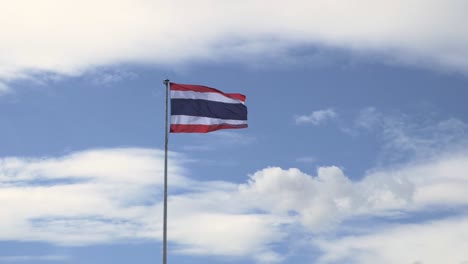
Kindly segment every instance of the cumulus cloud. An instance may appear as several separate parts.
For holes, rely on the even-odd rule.
[[[441,206],[445,205],[464,206],[468,205],[468,196],[464,191],[468,186],[468,178],[466,174],[468,167],[468,155],[455,155],[420,164],[412,164],[401,167],[372,172],[359,181],[351,181],[339,167],[319,167],[317,178],[295,169],[284,170],[280,168],[267,168],[252,175],[249,183],[241,186],[240,191],[251,203],[256,208],[268,211],[275,214],[284,215],[294,212],[295,217],[306,227],[312,231],[317,232],[323,231],[346,218],[361,215],[379,215],[386,212],[402,212],[423,210],[427,207],[437,205]]]
[[[296,124],[304,124],[309,123],[314,125],[318,125],[326,121],[327,120],[336,118],[337,114],[336,113],[333,109],[327,109],[323,110],[319,110],[315,111],[308,115],[300,115],[295,117],[295,120]]]
[[[297,220],[311,231],[318,231],[337,223],[341,215],[351,210],[354,195],[351,181],[347,178],[339,168],[335,167],[323,167],[318,169],[318,175],[316,178],[302,172],[297,169],[284,170],[280,168],[268,168],[260,171],[252,175],[249,183],[241,187],[241,193],[257,208],[268,211],[274,214],[287,215],[291,212],[297,214]]]
[[[381,54],[383,58],[396,62],[438,67],[468,73],[468,31],[464,28],[466,3],[460,0],[442,1],[430,0],[396,1],[378,2],[363,0],[346,3],[325,1],[289,1],[286,7],[283,1],[268,1],[264,0],[225,2],[213,0],[193,1],[99,0],[68,1],[48,0],[39,2],[19,0],[3,2],[0,20],[1,50],[8,50],[0,55],[0,78],[24,77],[38,71],[65,74],[78,74],[96,66],[124,63],[147,63],[166,66],[197,60],[214,61],[223,60],[248,62],[251,58],[259,59],[274,56],[276,60],[286,56],[291,48],[314,45],[344,49],[365,54]]]

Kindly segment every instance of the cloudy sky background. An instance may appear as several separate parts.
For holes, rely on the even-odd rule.
[[[204,135],[170,135],[169,263],[468,263],[468,106],[468,32],[465,18],[468,7],[466,1],[288,1],[149,1],[145,0],[97,1],[6,1],[0,0],[0,263],[153,263],[161,259],[164,110],[164,78],[181,83],[205,84],[228,92],[246,93],[250,125],[249,129],[220,131]]]

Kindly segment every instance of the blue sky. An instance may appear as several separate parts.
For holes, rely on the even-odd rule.
[[[21,0],[0,4],[0,59],[0,263],[153,263],[161,261],[164,118],[164,78],[179,83],[200,84],[247,95],[249,129],[216,131],[208,134],[171,134],[169,148],[169,263],[457,263],[468,263],[468,147],[468,32],[464,26],[467,4],[463,1],[356,1],[352,4],[327,1],[234,1],[154,1],[134,0],[32,1]]]

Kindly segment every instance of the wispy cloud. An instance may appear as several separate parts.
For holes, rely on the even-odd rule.
[[[64,261],[69,259],[69,257],[64,255],[39,255],[35,256],[29,255],[16,255],[14,256],[0,256],[0,263],[23,262],[28,261],[26,262],[36,261],[34,262],[41,261],[49,261],[47,262],[54,261]]]
[[[0,82],[0,96],[7,94],[12,92],[12,89],[4,83],[2,82]]]
[[[384,117],[380,111],[379,113],[375,107],[367,107],[369,108],[362,109],[359,114],[355,121],[355,126],[358,128],[366,129],[370,130],[375,128],[381,125],[382,119]]]
[[[415,118],[396,112],[390,114],[386,114],[373,107],[369,107],[360,111],[354,122],[350,127],[342,128],[344,132],[348,133],[354,136],[358,136],[363,133],[370,133],[381,142],[382,150],[380,154],[380,159],[382,163],[389,163],[411,159],[416,159],[429,158],[449,152],[460,151],[468,146],[468,124],[456,118],[442,119],[426,116]]]
[[[104,86],[108,86],[121,81],[126,80],[131,80],[136,78],[137,74],[133,72],[122,69],[95,69],[90,75],[90,77],[93,83],[97,85]]]
[[[391,264],[396,263],[422,263],[426,264],[453,263],[463,264],[468,262],[468,253],[466,249],[468,246],[468,216],[464,216],[415,224],[403,224],[391,226],[386,226],[385,229],[380,229],[368,234],[347,236],[334,239],[315,239],[314,244],[320,248],[324,253],[319,262],[320,264],[329,263],[371,264],[374,263]]]
[[[199,143],[185,145],[181,148],[186,151],[211,151],[216,150],[220,148],[233,147],[241,145],[251,144],[257,140],[253,136],[243,133],[239,132],[225,131],[217,131],[214,133],[210,134],[210,137],[203,136],[199,135],[189,135],[192,137],[198,139],[194,141]]]
[[[298,124],[305,124],[309,123],[313,125],[318,125],[328,120],[333,119],[337,117],[337,113],[332,109],[326,109],[324,110],[319,110],[315,111],[308,115],[300,115],[295,117],[295,123]]]
[[[0,55],[0,78],[11,78],[27,75],[31,72],[42,71],[63,74],[79,74],[94,67],[125,63],[149,63],[168,66],[197,60],[212,61],[238,61],[250,63],[275,54],[276,61],[288,56],[288,51],[296,47],[313,45],[344,49],[362,54],[377,54],[385,60],[399,63],[412,64],[468,72],[468,33],[465,27],[460,26],[465,18],[465,7],[463,1],[415,1],[410,4],[399,1],[390,1],[378,4],[369,0],[361,0],[350,3],[337,3],[324,0],[312,1],[295,0],[285,7],[284,2],[259,0],[251,1],[220,2],[215,0],[206,0],[195,2],[128,0],[112,1],[108,0],[67,2],[54,0],[45,0],[38,3],[25,0],[17,0],[3,4],[0,25],[1,38],[0,49],[9,51]],[[173,15],[181,10],[188,11],[175,22]],[[21,30],[11,26],[21,24]],[[86,20],[81,19],[86,12]]]
[[[313,163],[317,161],[317,158],[312,156],[306,156],[302,157],[296,158],[296,162],[305,163]]]

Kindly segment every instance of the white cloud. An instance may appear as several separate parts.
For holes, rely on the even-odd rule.
[[[300,223],[311,231],[316,232],[334,226],[342,215],[347,215],[352,208],[355,194],[351,182],[338,167],[322,167],[318,169],[318,177],[313,177],[302,172],[297,169],[284,170],[280,168],[270,168],[264,169],[252,175],[249,183],[240,187],[240,191],[245,200],[250,202],[252,207],[271,212],[269,213],[286,216],[291,212],[297,214],[297,219]]]
[[[230,2],[211,0],[194,1],[100,0],[66,1],[54,0],[36,1],[1,1],[0,30],[1,40],[0,49],[9,51],[0,54],[0,78],[16,78],[40,71],[64,74],[78,74],[93,67],[124,63],[148,63],[167,66],[195,60],[222,61],[248,61],[255,57],[255,61],[267,57],[278,59],[287,55],[289,48],[311,45],[342,48],[363,53],[381,54],[384,58],[401,63],[417,64],[424,67],[428,65],[464,72],[468,72],[468,30],[464,27],[466,7],[464,1],[457,0],[443,1],[430,0],[394,1],[379,2],[362,0],[346,3],[325,0],[313,1],[294,0],[285,5],[283,1],[269,1],[263,0]]]
[[[465,170],[468,169],[468,156],[465,154],[456,154],[452,156],[443,156],[418,164],[410,164],[398,169],[388,169],[372,173],[367,176],[363,182],[368,184],[370,190],[374,190],[374,186],[380,186],[390,193],[389,197],[394,198],[397,205],[399,199],[403,203],[404,207],[396,205],[396,208],[400,207],[400,209],[421,208],[433,205],[450,205],[454,206],[461,205],[467,205],[468,197],[462,189],[468,188],[468,178]],[[382,202],[377,199],[374,204],[381,207]],[[385,181],[394,181],[390,183]]]
[[[44,178],[46,179],[77,178],[97,180],[104,182],[109,181],[126,183],[127,182],[142,184],[161,184],[161,178],[153,175],[161,175],[163,171],[162,160],[164,152],[148,149],[128,148],[98,149],[74,153],[58,158],[18,158],[12,157],[3,158],[0,163],[3,174],[0,174],[0,179],[3,183],[26,181]],[[171,179],[174,184],[179,185],[183,184],[186,179],[180,176],[182,168],[178,166],[174,167],[168,167],[174,175]],[[140,175],[134,178],[133,174]],[[170,155],[177,155],[173,153]]]
[[[460,264],[467,263],[468,259],[468,238],[468,217],[457,218],[414,224],[398,225],[375,231],[371,234],[348,236],[336,239],[324,240],[317,239],[313,242],[325,253],[318,263],[330,263],[370,264],[377,263],[388,264],[399,263],[428,264],[451,263]]]
[[[284,235],[275,225],[279,224],[274,217],[257,214],[239,214],[217,213],[201,213],[197,214],[193,212],[189,214],[178,215],[178,217],[173,217],[170,223],[171,227],[171,237],[183,247],[177,251],[186,254],[222,255],[233,256],[243,256],[250,255],[256,258],[262,259],[267,254],[274,257],[267,262],[275,262],[282,258],[266,246],[275,242],[279,242]]]
[[[315,111],[308,115],[304,115],[296,116],[295,119],[296,124],[303,124],[310,123],[314,125],[318,125],[326,121],[327,120],[336,118],[337,114],[336,113],[333,109],[327,109],[323,110],[319,110]]]

